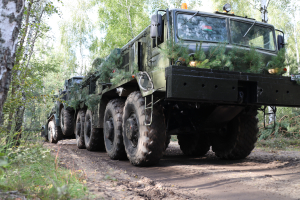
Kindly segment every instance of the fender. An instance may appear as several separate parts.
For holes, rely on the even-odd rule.
[[[164,92],[166,91],[166,87],[165,70],[157,69],[159,70],[152,71],[150,74],[144,71],[137,74],[136,78],[140,91],[141,92],[143,97],[150,95],[157,91],[161,91]]]
[[[60,127],[60,124],[59,115],[56,113],[53,114],[48,118],[47,125],[49,121],[53,118],[55,119],[55,123],[57,127]]]

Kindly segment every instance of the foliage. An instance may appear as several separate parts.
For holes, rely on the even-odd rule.
[[[252,47],[251,45],[250,50],[242,50],[235,47],[229,52],[230,57],[233,67],[233,71],[245,72],[256,73],[262,73],[266,65],[263,61],[264,58],[263,58],[261,54],[257,52],[253,46]]]
[[[109,54],[112,50],[116,48],[120,48],[133,38],[150,24],[150,20],[147,11],[147,7],[146,0],[96,0],[98,8],[98,21],[99,29],[104,36],[98,37],[93,38],[93,43],[90,48],[90,49],[95,55],[103,57]]]
[[[171,62],[173,65],[178,60],[182,62],[182,61],[184,62],[189,59],[188,46],[184,45],[182,40],[181,40],[177,43],[175,42],[173,38],[170,38],[160,50],[161,54],[172,61]]]
[[[226,52],[226,44],[222,43],[209,47],[209,51],[205,52],[202,47],[202,42],[196,45],[195,54],[188,54],[189,47],[183,43],[183,40],[176,43],[171,39],[166,42],[166,43],[160,50],[163,56],[164,56],[172,61],[172,64],[176,64],[180,61],[180,65],[186,65],[190,67],[213,69],[222,70],[226,69],[231,71],[235,71],[249,73],[263,73],[267,70],[273,68],[277,68],[276,73],[281,74],[284,72],[283,70],[286,66],[292,64],[285,61],[285,50],[283,49],[279,51],[278,55],[273,57],[268,66],[265,65],[264,58],[252,45],[249,50],[239,48],[235,46],[230,51]],[[195,61],[192,67],[190,61]]]
[[[300,140],[296,138],[288,138],[282,137],[278,137],[276,138],[272,138],[265,140],[261,140],[257,142],[256,146],[259,147],[263,148],[267,150],[269,150],[269,149],[273,151],[276,150],[295,150],[295,149],[299,150],[300,144]]]
[[[260,120],[259,136],[259,140],[264,140],[275,137],[296,138],[300,139],[300,125],[299,127],[300,119],[300,110],[297,108],[288,108],[282,107],[284,108],[278,108],[277,113],[276,121],[275,124],[275,128],[273,128],[274,126],[274,122],[272,122],[266,125],[269,128],[264,130],[263,125],[263,116],[261,112],[258,116]]]
[[[132,74],[138,73],[134,70],[133,72],[128,71],[127,73],[122,66],[122,59],[119,49],[114,49],[111,53],[106,59],[102,59],[98,58],[93,63],[93,67],[88,73],[82,81],[81,84],[76,84],[71,88],[70,92],[72,99],[67,102],[67,105],[72,107],[76,110],[81,102],[85,102],[89,109],[93,110],[99,102],[101,98],[101,96],[97,94],[89,94],[89,90],[87,86],[90,84],[90,80],[97,80],[98,84],[105,83],[112,83],[112,85],[117,85],[123,80],[131,78]],[[133,69],[137,69],[137,65],[134,65]],[[95,82],[91,84],[96,84]]]
[[[71,199],[83,197],[86,193],[86,188],[83,184],[83,174],[77,173],[73,171],[60,167],[58,158],[52,155],[49,149],[44,148],[39,135],[35,132],[24,132],[18,148],[12,147],[8,143],[7,138],[12,138],[12,136],[9,137],[5,132],[1,131],[0,136],[0,189],[9,191],[16,190],[26,195],[26,198],[33,199],[37,198],[42,199]]]

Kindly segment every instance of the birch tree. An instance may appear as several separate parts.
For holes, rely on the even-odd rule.
[[[25,3],[24,0],[18,0],[14,1],[10,0],[0,0],[0,124],[2,124],[2,116],[3,106],[6,100],[9,87],[11,80],[12,69],[14,65],[18,40],[18,36],[21,26]]]

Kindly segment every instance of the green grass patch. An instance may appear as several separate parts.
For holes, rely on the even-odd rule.
[[[261,148],[265,150],[277,150],[296,151],[300,151],[300,140],[297,138],[289,138],[278,137],[274,138],[270,138],[266,140],[261,140],[256,143],[256,147]]]
[[[4,152],[8,162],[7,164],[2,166],[2,173],[0,173],[0,190],[7,191],[16,190],[24,194],[29,198],[52,199],[77,199],[87,195],[87,187],[83,184],[84,178],[83,174],[60,167],[58,158],[54,156],[50,153],[50,150],[43,147],[41,142],[24,142],[17,148],[0,148],[0,151]]]

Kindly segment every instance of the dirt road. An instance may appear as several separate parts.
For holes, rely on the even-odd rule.
[[[172,142],[164,154],[163,158],[157,166],[143,168],[132,166],[128,160],[124,161],[120,161],[110,160],[105,152],[90,152],[84,149],[78,149],[74,140],[61,141],[56,145],[47,143],[46,146],[54,150],[54,154],[59,148],[59,156],[62,165],[75,170],[83,170],[87,177],[87,185],[90,190],[91,194],[88,198],[93,199],[200,199],[241,199],[246,200],[270,199],[274,200],[289,199],[300,199],[300,152],[294,151],[273,151],[271,153],[256,149],[245,159],[237,161],[226,161],[218,159],[211,150],[205,157],[200,158],[184,156],[176,142]]]

